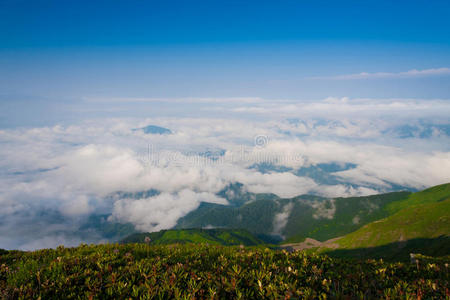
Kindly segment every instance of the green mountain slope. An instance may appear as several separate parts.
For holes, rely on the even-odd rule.
[[[217,229],[184,229],[180,230],[163,230],[158,232],[146,233],[139,233],[131,235],[122,240],[121,243],[145,243],[146,237],[150,238],[150,244],[154,245],[158,245],[180,243],[182,244],[187,243],[206,243],[216,245],[241,245],[252,246],[265,243],[254,236],[249,232],[245,230]]]
[[[204,228],[209,226],[224,228],[243,228],[268,241],[273,242],[276,236],[279,240],[284,239],[288,242],[297,242],[309,237],[322,241],[352,232],[364,225],[387,216],[391,213],[386,208],[388,204],[406,199],[410,194],[409,192],[397,192],[371,196],[329,199],[317,196],[305,195],[283,200],[271,194],[244,194],[246,201],[234,201],[232,205],[225,205],[202,203],[199,208],[179,220],[176,228]]]
[[[404,200],[389,204],[387,210],[397,212],[383,219],[371,223],[343,237],[336,242],[339,246],[339,250],[333,251],[334,254],[340,254],[346,256],[362,256],[396,258],[406,257],[413,252],[419,252],[429,255],[450,255],[450,184],[444,184],[413,194]]]
[[[277,202],[265,199],[261,199],[239,207],[235,207],[222,205],[203,203],[196,211],[192,212],[185,217],[180,219],[176,228],[204,228],[213,227],[238,229],[243,228],[259,236],[263,236],[270,235],[273,222],[274,214],[279,208]]]
[[[323,241],[355,231],[364,225],[389,215],[389,211],[386,209],[387,205],[406,198],[411,194],[408,192],[395,192],[371,196],[327,199],[319,202],[303,201],[297,202],[290,215],[284,231],[287,237],[286,242],[298,242],[308,237]]]
[[[387,206],[387,208],[391,214],[408,207],[419,204],[424,204],[434,202],[438,202],[447,199],[450,195],[450,183],[446,183],[448,184],[443,184],[432,187],[419,192],[413,193],[403,200],[392,203]]]

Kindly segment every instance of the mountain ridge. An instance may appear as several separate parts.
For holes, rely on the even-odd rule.
[[[188,243],[206,243],[214,245],[223,245],[227,246],[236,245],[254,246],[264,244],[266,243],[251,234],[251,233],[244,229],[225,229],[221,228],[209,229],[200,229],[193,228],[189,229],[185,229],[175,230],[171,229],[148,233],[139,233],[133,234],[121,240],[120,243],[146,243],[154,245],[161,245],[179,243],[183,244]]]
[[[244,187],[239,184],[232,186],[234,196],[246,198],[238,200],[229,206],[209,203],[202,203],[199,208],[182,219],[173,230],[182,232],[186,230],[204,231],[211,227],[224,231],[245,231],[256,238],[259,244],[268,243],[280,243],[281,247],[293,250],[315,251],[337,256],[398,258],[406,259],[411,251],[418,251],[427,255],[450,255],[450,183],[432,187],[416,193],[404,192],[394,192],[370,196],[354,197],[325,198],[311,195],[301,195],[293,198],[283,199],[271,194],[255,194],[239,191]],[[284,223],[279,233],[295,232],[282,240],[270,239],[274,234],[274,222],[277,218]],[[183,228],[189,225],[189,221],[203,226]],[[222,192],[229,197],[231,193]],[[243,224],[248,227],[238,227]],[[422,240],[425,244],[421,245]]]

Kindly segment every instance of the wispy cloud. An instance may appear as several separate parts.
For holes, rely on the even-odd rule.
[[[207,98],[194,98],[190,97],[180,98],[157,98],[135,97],[83,97],[83,100],[90,103],[177,103],[188,104],[194,103],[203,104],[226,103],[259,103],[267,100],[257,97],[235,97],[221,98],[217,97],[215,98],[211,97]]]
[[[327,76],[311,77],[308,79],[320,79],[343,80],[366,79],[373,79],[396,78],[409,78],[424,77],[442,75],[450,75],[450,68],[442,67],[444,68],[438,68],[426,69],[420,70],[414,69],[404,72],[378,72],[372,73],[364,72],[353,74],[348,74],[332,76]]]

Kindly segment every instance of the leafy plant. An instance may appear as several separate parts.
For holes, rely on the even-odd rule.
[[[73,248],[45,249],[31,252],[9,251],[0,255],[0,297],[4,299],[29,298],[51,299],[98,298],[131,298],[148,299],[152,298],[201,299],[265,299],[292,298],[296,299],[355,298],[363,299],[378,298],[400,299],[413,298],[444,298],[450,296],[448,288],[449,279],[448,258],[430,261],[418,255],[419,264],[395,262],[391,263],[380,260],[350,260],[300,252],[291,252],[251,247],[229,247],[201,244],[170,245],[124,244],[108,244],[103,245],[83,245]]]

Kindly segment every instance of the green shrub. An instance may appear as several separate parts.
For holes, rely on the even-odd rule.
[[[205,298],[211,299],[294,298],[314,299],[337,298],[359,298],[363,299],[376,298],[442,298],[449,297],[448,285],[449,279],[448,260],[437,260],[433,263],[425,262],[421,264],[401,263],[388,263],[381,260],[367,260],[361,261],[331,258],[324,255],[308,254],[301,252],[290,253],[281,251],[257,248],[227,247],[212,245],[175,245],[151,246],[144,244],[109,244],[105,245],[82,245],[78,247],[40,250],[32,252],[10,251],[0,255],[0,297],[7,299],[26,298],[57,299],[90,298],[89,299],[122,298],[176,298],[180,299]]]

